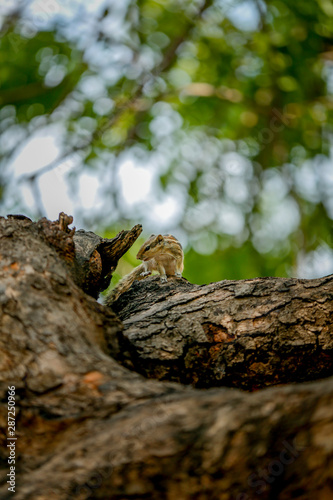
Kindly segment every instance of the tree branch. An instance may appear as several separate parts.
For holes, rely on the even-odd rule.
[[[235,282],[226,281],[199,287],[177,278],[162,286],[155,278],[138,283],[140,293],[130,307],[122,296],[125,335],[121,338],[122,324],[112,311],[84,293],[74,282],[67,263],[66,245],[71,248],[70,218],[62,214],[58,221],[35,223],[21,216],[0,219],[1,258],[0,263],[0,395],[0,497],[9,499],[8,480],[15,484],[14,500],[34,500],[42,496],[51,500],[74,498],[90,499],[177,498],[184,500],[199,498],[238,500],[284,498],[330,498],[332,476],[333,378],[307,384],[292,384],[249,393],[237,389],[223,388],[200,390],[168,382],[149,380],[123,367],[106,353],[111,352],[119,359],[124,337],[134,346],[140,339],[142,352],[150,356],[154,348],[163,369],[165,359],[176,354],[176,344],[194,338],[192,345],[203,339],[225,354],[230,353],[229,367],[242,362],[234,372],[236,382],[252,376],[246,358],[257,352],[257,361],[273,365],[268,355],[282,353],[282,359],[297,346],[312,346],[312,337],[316,336],[318,350],[329,352],[331,344],[332,276],[319,280],[285,280],[268,278]],[[8,447],[8,387],[15,386],[15,468],[9,472],[8,456],[13,450]],[[88,258],[97,241],[94,235],[83,253]],[[188,358],[187,372],[198,372],[198,365],[191,365],[195,356]],[[294,378],[293,363],[279,369]],[[232,342],[238,349],[227,351]],[[293,361],[302,364],[302,355]],[[134,285],[127,298],[135,292]]]
[[[126,366],[149,377],[175,381],[200,387],[224,386],[237,387],[250,390],[283,383],[312,380],[333,375],[333,339],[330,333],[333,314],[333,275],[320,279],[310,280],[275,278],[258,278],[250,280],[223,281],[203,286],[194,285],[184,279],[170,278],[167,284],[160,284],[158,276],[135,282],[130,289],[111,306],[123,322],[122,347],[119,360]]]

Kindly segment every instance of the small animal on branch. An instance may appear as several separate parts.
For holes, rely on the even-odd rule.
[[[111,305],[114,301],[118,299],[120,295],[127,291],[135,280],[150,275],[153,271],[157,271],[160,275],[160,279],[162,283],[167,281],[167,276],[174,276],[181,277],[184,266],[184,256],[182,247],[179,241],[173,235],[151,235],[147,241],[142,245],[137,254],[136,259],[144,262],[132,270],[132,272],[125,276],[107,296],[105,302],[106,305]]]

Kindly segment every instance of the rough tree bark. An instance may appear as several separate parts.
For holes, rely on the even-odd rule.
[[[68,229],[71,219],[64,214],[54,223],[43,219],[36,224],[23,217],[0,218],[0,363],[1,419],[0,498],[29,499],[135,499],[139,498],[174,499],[222,499],[279,498],[328,499],[332,496],[333,473],[333,419],[332,336],[331,332],[333,279],[329,277],[317,280],[258,279],[234,282],[224,281],[204,286],[193,285],[182,279],[171,279],[164,286],[154,277],[137,283],[113,305],[114,312],[100,304],[94,298],[109,280],[117,261],[139,234],[141,226],[120,234],[113,240],[103,240],[95,235]],[[8,386],[15,386],[16,409],[15,476],[15,493],[8,491]],[[254,389],[282,383],[287,384],[249,392]],[[320,378],[317,382],[294,383]]]
[[[332,335],[333,303],[333,275],[321,279],[305,280],[274,278],[260,278],[238,281],[223,281],[202,286],[191,284],[184,279],[171,278],[166,285],[160,283],[158,276],[135,282],[129,291],[121,296],[113,305],[113,309],[124,323],[119,361],[126,366],[149,377],[192,384],[198,387],[227,386],[252,390],[275,384],[312,380],[333,375],[333,339]]]

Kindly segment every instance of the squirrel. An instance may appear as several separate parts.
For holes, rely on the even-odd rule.
[[[152,271],[157,271],[160,275],[161,282],[167,282],[167,276],[174,276],[181,277],[184,265],[184,256],[182,247],[179,241],[172,235],[157,235],[152,234],[146,242],[142,245],[137,254],[136,259],[144,261],[121,280],[114,289],[110,291],[105,301],[105,305],[111,305],[114,301],[118,299],[121,294],[128,290],[134,281],[151,274]]]

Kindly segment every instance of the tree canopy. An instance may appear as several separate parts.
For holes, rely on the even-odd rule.
[[[3,8],[0,47],[0,97],[1,203],[3,207],[32,216],[43,215],[38,192],[40,179],[53,169],[66,176],[70,192],[76,197],[82,173],[89,172],[96,176],[99,184],[98,203],[88,209],[78,201],[76,209],[86,227],[109,236],[128,223],[142,223],[145,231],[168,231],[178,236],[186,248],[185,277],[199,283],[227,278],[234,279],[258,276],[287,276],[301,274],[307,261],[309,274],[323,273],[324,266],[316,270],[315,256],[324,261],[331,256],[333,205],[332,134],[333,44],[333,8],[329,1],[208,0],[204,1],[154,0],[105,1],[97,3],[93,9],[81,2],[44,2],[16,2],[15,8]],[[59,159],[13,182],[10,164],[22,145],[41,129],[54,127],[59,147]],[[129,203],[122,186],[124,175],[140,178],[138,198]],[[36,205],[28,210],[21,192],[23,186],[31,186]],[[123,268],[135,264],[135,246]]]

